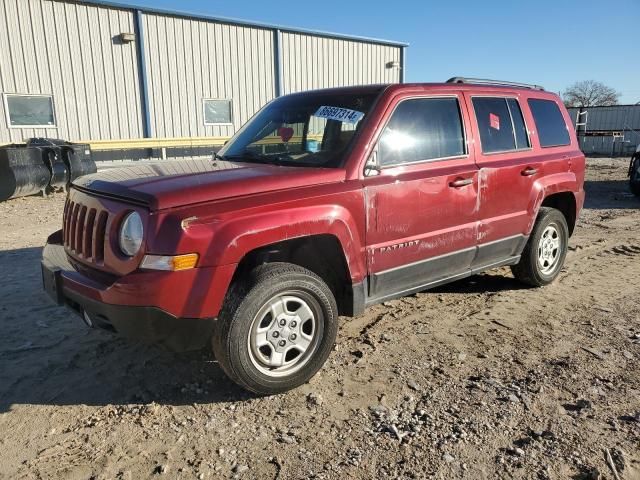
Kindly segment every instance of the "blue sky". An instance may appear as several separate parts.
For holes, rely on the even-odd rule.
[[[436,1],[420,0],[368,1],[354,0],[323,0],[319,2],[308,2],[277,0],[236,0],[230,1],[192,0],[137,0],[131,3],[298,27],[409,42],[407,73],[407,81],[443,81],[452,76],[473,76],[540,84],[558,93],[577,80],[598,80],[614,88],[622,94],[621,103],[635,103],[640,101],[640,0],[620,0],[610,5],[596,0],[487,0],[483,1],[461,0]]]

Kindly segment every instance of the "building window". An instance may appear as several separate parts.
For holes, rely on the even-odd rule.
[[[209,99],[203,99],[204,117],[204,121],[205,125],[227,125],[232,124],[232,113],[231,100]]]
[[[6,110],[8,118],[8,124],[10,128],[55,128],[56,126],[53,97],[49,95],[5,94],[4,97]]]
[[[528,101],[536,126],[541,147],[548,147],[570,145],[570,138],[567,126],[558,105],[554,102],[549,100],[533,99],[529,99]]]

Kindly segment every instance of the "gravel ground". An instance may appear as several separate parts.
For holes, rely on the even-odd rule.
[[[288,394],[267,398],[252,398],[225,378],[208,351],[178,356],[150,346],[131,344],[108,333],[85,328],[78,317],[50,303],[40,287],[39,256],[47,235],[60,227],[63,195],[44,198],[33,197],[0,203],[0,318],[3,330],[0,339],[0,478],[138,479],[143,478],[395,478],[640,479],[640,201],[627,193],[625,160],[591,159],[588,167],[587,202],[559,280],[544,289],[528,289],[515,282],[508,269],[500,269],[433,290],[376,306],[354,319],[344,319],[336,347],[326,366],[310,383]]]

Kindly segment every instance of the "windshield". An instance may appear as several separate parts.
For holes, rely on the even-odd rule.
[[[360,94],[339,95],[328,93],[314,92],[306,94],[283,97],[275,100],[266,106],[238,132],[238,133],[218,154],[221,158],[243,161],[284,165],[319,167],[338,167],[342,165],[344,154],[350,146],[364,119],[369,112],[379,92]]]

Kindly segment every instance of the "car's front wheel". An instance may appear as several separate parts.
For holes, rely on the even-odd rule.
[[[516,279],[533,286],[543,286],[549,284],[559,275],[567,253],[569,236],[569,231],[565,217],[559,210],[547,207],[541,207],[529,239],[522,253],[519,263],[511,267],[513,273]]]
[[[336,302],[330,289],[321,278],[310,271],[299,266],[285,263],[272,263],[257,267],[233,286],[217,322],[212,342],[214,353],[221,367],[230,378],[244,388],[255,393],[267,395],[287,391],[307,382],[324,364],[334,345],[337,329],[338,316]]]

